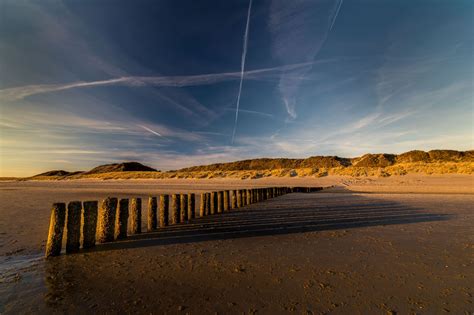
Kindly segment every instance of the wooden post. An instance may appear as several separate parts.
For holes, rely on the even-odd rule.
[[[66,207],[65,203],[54,203],[52,206],[49,230],[45,254],[46,257],[58,256],[60,254],[62,245],[62,240],[65,222],[66,212]]]
[[[131,210],[130,208],[131,216],[131,233],[134,234],[140,234],[141,232],[141,221],[142,202],[141,198],[132,198],[131,201]]]
[[[109,242],[113,241],[115,236],[115,222],[117,207],[118,199],[109,197],[102,201],[99,213],[98,242],[102,243]]]
[[[174,194],[172,195],[171,206],[171,216],[173,220],[173,224],[176,224],[180,222],[180,195],[178,194]]]
[[[205,216],[210,215],[210,209],[211,195],[210,193],[206,193],[206,197]]]
[[[157,198],[155,197],[149,197],[148,206],[147,228],[147,231],[151,231],[156,229],[157,227]]]
[[[236,195],[237,203],[237,208],[243,207],[242,206],[242,190],[237,190],[237,197]]]
[[[188,219],[188,207],[187,198],[187,194],[181,194],[180,197],[180,222],[186,222]]]
[[[217,193],[215,192],[211,192],[210,207],[210,214],[212,215],[216,213],[217,207]]]
[[[82,205],[80,201],[73,201],[68,204],[67,208],[66,229],[66,253],[71,253],[78,252],[80,247],[81,225],[81,215]]]
[[[223,212],[224,204],[224,198],[223,191],[219,191],[218,193],[217,191],[217,213],[221,213]]]
[[[246,204],[249,205],[252,203],[251,198],[251,191],[252,190],[248,189],[246,191],[246,197],[247,199]]]
[[[193,193],[189,193],[188,196],[188,219],[190,220],[195,218],[195,194]]]
[[[127,199],[120,199],[119,201],[119,205],[117,213],[116,224],[116,239],[125,239],[127,236],[128,227],[129,209],[129,200]]]
[[[98,215],[98,201],[84,201],[83,204],[83,248],[90,248],[95,246],[96,242],[97,221]]]
[[[159,219],[159,223],[160,227],[163,227],[168,226],[169,222],[169,196],[167,195],[160,195],[160,200]]]
[[[247,192],[246,194],[247,190],[245,189],[243,189],[242,192],[242,206],[246,206],[247,204]]]
[[[236,190],[232,190],[231,193],[231,209],[233,209],[237,208],[237,192]]]
[[[225,211],[229,211],[230,207],[229,190],[225,190],[223,194],[223,203],[224,201],[223,210]]]
[[[200,217],[204,217],[206,214],[206,198],[207,194],[205,193],[201,193],[200,196]]]

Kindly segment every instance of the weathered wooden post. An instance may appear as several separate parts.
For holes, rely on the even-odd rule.
[[[82,205],[80,201],[73,201],[68,204],[67,208],[66,231],[66,253],[71,253],[78,252],[80,247],[81,225],[81,215]]]
[[[206,214],[206,198],[207,194],[205,193],[201,193],[200,196],[200,217],[204,217]]]
[[[187,194],[181,194],[180,197],[180,221],[184,223],[185,222],[188,220],[188,211]]]
[[[246,190],[247,189],[243,189],[242,192],[242,206],[246,206],[247,205]]]
[[[217,191],[217,213],[221,213],[223,212],[224,204],[224,198],[223,191],[219,191],[218,193]]]
[[[141,232],[141,221],[142,213],[141,215],[142,209],[142,202],[141,198],[132,198],[131,201],[130,213],[131,221],[131,233],[134,234],[140,234]]]
[[[248,189],[246,191],[246,197],[247,199],[246,204],[249,205],[252,203],[251,196],[251,191],[252,190]]]
[[[81,221],[82,203],[79,201],[73,201],[68,204],[67,209],[66,228],[67,226],[66,243],[66,253],[71,253],[79,251],[80,246],[81,230]]]
[[[180,222],[180,195],[178,194],[174,194],[172,195],[171,206],[171,216],[173,220],[172,219],[174,225]]]
[[[205,198],[206,202],[205,211],[206,216],[209,215],[210,215],[210,207],[211,199],[211,195],[210,193],[206,193],[206,200]]]
[[[242,192],[239,188],[239,190],[237,190],[237,208],[243,207],[242,206]]]
[[[96,243],[97,220],[98,216],[98,201],[84,201],[83,204],[83,249],[94,247]]]
[[[99,213],[98,242],[102,243],[109,242],[113,241],[115,236],[115,222],[117,207],[118,199],[109,197],[102,201]]]
[[[223,203],[224,201],[223,210],[225,211],[229,211],[230,207],[229,190],[225,190],[223,194]]]
[[[157,227],[157,198],[155,197],[149,197],[148,203],[148,207],[147,226],[147,231],[151,231],[156,229]]]
[[[232,190],[231,193],[231,209],[233,209],[237,208],[237,192],[236,190]]]
[[[169,196],[167,195],[162,195],[164,194],[160,195],[160,199],[159,218],[159,223],[160,227],[164,227],[169,225]]]
[[[195,217],[195,194],[193,193],[189,193],[188,196],[188,220],[194,219]]]
[[[65,222],[66,214],[66,207],[65,203],[54,203],[52,206],[49,230],[45,254],[46,257],[58,256],[60,254],[62,245],[62,240]]]
[[[217,193],[215,192],[211,192],[210,207],[210,214],[212,215],[216,213],[217,207]]]
[[[125,239],[127,236],[128,227],[129,209],[129,200],[127,199],[120,199],[117,213],[116,224],[116,239]]]

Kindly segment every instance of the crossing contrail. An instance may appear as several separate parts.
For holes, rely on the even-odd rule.
[[[329,30],[332,30],[334,24],[336,20],[338,14],[343,2],[343,0],[340,0],[339,4],[337,8],[333,19]]]
[[[227,81],[238,80],[242,77],[242,72],[225,72],[221,73],[217,73],[193,75],[175,76],[127,76],[95,81],[79,81],[62,84],[40,84],[23,86],[0,89],[0,101],[13,101],[20,100],[33,95],[55,92],[79,88],[89,88],[105,86],[129,86],[133,87],[138,86],[179,87],[209,85]],[[247,80],[274,80],[279,78],[282,72],[300,69],[315,64],[336,62],[337,60],[328,59],[324,60],[307,62],[245,71],[244,74]]]
[[[241,71],[239,88],[237,97],[235,118],[234,127],[232,135],[232,139],[231,144],[235,143],[234,142],[236,130],[238,119],[239,108],[242,88],[244,74],[245,64],[247,49],[248,35],[250,16],[251,8],[252,4],[252,0],[250,0],[247,15],[247,19],[245,31],[244,36],[244,40],[242,56],[241,61]]]

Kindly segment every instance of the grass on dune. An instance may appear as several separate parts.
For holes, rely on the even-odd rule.
[[[435,162],[431,163],[419,162],[401,163],[385,167],[359,167],[355,166],[343,167],[321,168],[287,168],[268,170],[246,170],[224,171],[213,170],[211,171],[179,171],[157,172],[129,171],[131,172],[114,172],[95,174],[79,174],[67,177],[61,176],[39,176],[32,178],[36,180],[86,179],[100,179],[104,180],[125,179],[169,179],[176,178],[203,179],[222,178],[245,179],[255,179],[267,177],[312,177],[314,178],[332,175],[340,175],[356,177],[373,176],[383,177],[410,174],[474,174],[474,162]]]

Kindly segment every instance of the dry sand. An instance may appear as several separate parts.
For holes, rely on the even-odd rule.
[[[474,254],[474,176],[462,175],[426,176],[409,175],[401,177],[373,178],[324,177],[316,179],[298,178],[268,178],[256,180],[148,180],[32,182],[0,182],[0,313],[189,313],[194,314],[211,313],[234,314],[249,313],[270,314],[293,312],[300,313],[344,313],[378,314],[390,311],[428,314],[448,312],[460,314],[473,312]],[[146,196],[176,192],[193,192],[272,185],[336,186],[329,190],[312,194],[292,194],[246,207],[239,211],[195,220],[191,223],[132,238],[126,241],[100,246],[94,251],[59,257],[46,261],[42,258],[47,231],[51,203],[56,201],[95,200],[110,196],[119,197]]]

